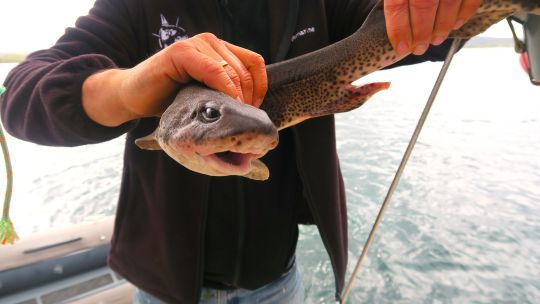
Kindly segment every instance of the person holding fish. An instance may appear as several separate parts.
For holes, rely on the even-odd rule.
[[[279,146],[262,157],[273,175],[265,182],[249,180],[239,176],[211,177],[189,171],[161,152],[141,150],[134,145],[134,139],[150,134],[156,127],[160,116],[185,84],[196,81],[254,107],[262,105],[268,86],[265,65],[311,52],[342,39],[357,30],[377,3],[373,0],[299,1],[197,1],[193,0],[171,1],[97,0],[93,9],[64,34],[52,48],[30,54],[24,62],[12,70],[5,82],[8,91],[2,98],[1,113],[4,124],[10,133],[22,139],[45,145],[70,146],[102,142],[127,133],[122,181],[113,239],[108,262],[113,269],[139,288],[135,296],[136,303],[303,303],[304,290],[295,261],[295,250],[298,237],[298,224],[316,224],[333,266],[337,301],[341,298],[347,262],[347,223],[344,187],[336,152],[333,116],[312,119],[281,131]],[[410,64],[427,60],[443,60],[450,44],[445,41],[450,31],[463,25],[479,7],[481,0],[386,0],[383,6],[388,37],[398,56],[412,54],[397,64]],[[232,128],[243,121],[230,121]]]

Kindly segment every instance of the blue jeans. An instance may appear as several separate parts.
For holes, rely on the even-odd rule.
[[[287,274],[285,274],[278,279],[266,285],[254,290],[238,289],[228,290],[224,290],[207,288],[203,288],[199,302],[201,304],[274,304],[282,303],[289,304],[299,304],[303,303],[304,297],[304,287],[296,263]],[[134,304],[160,304],[164,302],[151,295],[137,288],[134,298]]]

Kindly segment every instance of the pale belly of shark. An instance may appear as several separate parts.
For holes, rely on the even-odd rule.
[[[351,82],[400,60],[387,38],[384,16],[381,5],[377,5],[360,28],[350,37],[312,53],[267,66],[269,89],[260,109],[239,102],[224,94],[198,84],[187,85],[180,90],[172,103],[162,115],[157,129],[152,134],[136,140],[136,144],[142,149],[163,150],[180,164],[193,171],[213,176],[239,175],[258,180],[266,180],[269,176],[268,168],[258,159],[278,145],[278,131],[311,118],[349,111],[360,107],[374,94],[389,87],[389,82],[373,83],[359,87],[353,86]],[[448,38],[468,39],[481,33],[493,24],[516,12],[526,12],[540,14],[540,0],[485,0],[474,16],[461,28],[451,33]]]

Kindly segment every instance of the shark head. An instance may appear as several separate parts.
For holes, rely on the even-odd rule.
[[[227,95],[197,84],[190,84],[180,90],[172,103],[162,115],[158,128],[150,135],[136,140],[136,144],[141,148],[153,150],[161,149],[183,166],[193,171],[212,176],[221,176],[236,175],[250,177],[256,179],[268,179],[267,167],[257,159],[278,145],[278,131],[266,113],[259,109],[235,100]]]

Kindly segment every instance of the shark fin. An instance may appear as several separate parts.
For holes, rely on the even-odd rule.
[[[135,140],[135,143],[139,148],[147,150],[160,150],[162,149],[157,140],[156,139],[155,132],[152,133],[146,136],[139,138]]]

